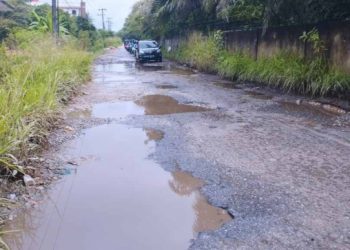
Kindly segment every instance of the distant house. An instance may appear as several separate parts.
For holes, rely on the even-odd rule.
[[[3,13],[10,12],[14,10],[14,7],[12,6],[4,0],[0,0],[0,12]]]
[[[68,13],[73,16],[87,17],[86,4],[84,1],[81,1],[80,6],[60,6],[60,9]]]

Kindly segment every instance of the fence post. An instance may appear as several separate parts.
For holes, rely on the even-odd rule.
[[[260,36],[258,28],[256,32],[255,46],[254,51],[255,49],[254,54],[255,52],[255,60],[258,60],[259,41],[259,34]]]
[[[303,55],[304,59],[307,59],[307,42],[305,39],[304,44],[304,51]]]

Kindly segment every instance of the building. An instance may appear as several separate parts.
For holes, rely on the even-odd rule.
[[[80,4],[80,6],[60,6],[60,9],[68,13],[73,16],[78,16],[86,18],[87,17],[86,4],[84,1],[81,1]]]

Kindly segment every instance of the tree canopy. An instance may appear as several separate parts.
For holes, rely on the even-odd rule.
[[[135,4],[131,13],[127,19],[123,28],[120,32],[122,36],[133,38],[150,37],[157,38],[179,34],[191,30],[198,30],[204,32],[217,29],[226,30],[240,28],[247,28],[305,24],[316,23],[328,20],[346,20],[350,18],[350,0],[190,0],[141,0]]]

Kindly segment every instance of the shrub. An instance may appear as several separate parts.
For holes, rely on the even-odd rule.
[[[326,63],[323,56],[318,56],[311,60],[305,60],[294,54],[283,52],[272,57],[255,59],[243,53],[232,53],[225,50],[220,44],[220,33],[215,33],[208,37],[203,36],[197,33],[193,33],[189,38],[181,44],[177,50],[165,54],[166,56],[207,72],[215,72],[224,77],[232,80],[251,81],[272,86],[279,87],[287,91],[292,91],[313,96],[318,96],[335,95],[349,98],[350,88],[350,75],[330,67]],[[318,44],[318,48],[323,44]]]
[[[92,55],[71,45],[74,43],[67,43],[59,47],[49,35],[43,35],[38,38],[34,33],[20,30],[14,34],[12,40],[17,47],[15,51],[6,51],[2,50],[1,56],[6,56],[6,65],[2,69],[0,92],[0,162],[3,167],[14,168],[15,166],[10,162],[13,160],[6,155],[12,154],[20,158],[24,158],[44,142],[49,128],[52,126],[51,122],[60,106],[60,104],[66,102],[77,86],[87,80],[90,74],[90,66],[92,59]]]

